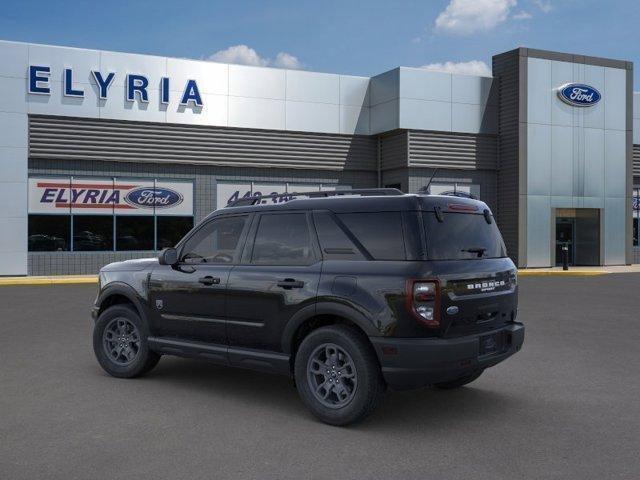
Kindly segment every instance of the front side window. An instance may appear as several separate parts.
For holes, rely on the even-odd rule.
[[[247,216],[236,216],[230,217],[215,219],[204,225],[191,236],[185,243],[181,253],[181,261],[190,264],[208,263],[215,264],[224,264],[233,262],[239,249],[240,239],[247,220]]]
[[[487,258],[497,258],[506,257],[506,251],[502,237],[497,227],[494,218],[490,217],[492,223],[488,223],[483,214],[456,213],[442,213],[442,221],[438,221],[434,212],[425,212],[423,214],[427,245],[428,259],[433,260],[453,260]]]
[[[308,223],[305,213],[293,213],[291,214],[266,214],[261,216],[256,234],[251,260],[252,264],[275,265],[309,265],[314,260]]]

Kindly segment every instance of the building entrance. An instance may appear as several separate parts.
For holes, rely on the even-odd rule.
[[[562,265],[562,246],[568,246],[568,265],[585,266],[591,266],[600,265],[600,209],[593,209],[580,208],[576,209],[556,209],[555,260],[556,265]]]

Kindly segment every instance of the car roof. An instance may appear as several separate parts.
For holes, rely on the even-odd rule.
[[[361,212],[410,211],[434,211],[437,207],[444,211],[472,213],[482,213],[489,208],[484,202],[475,199],[444,195],[428,195],[405,194],[401,195],[359,196],[344,195],[318,198],[297,198],[286,202],[276,203],[270,203],[221,208],[211,213],[208,217],[216,216],[224,214],[231,214],[255,212],[268,212],[326,210],[338,213]],[[265,197],[266,202],[270,202],[270,197]]]

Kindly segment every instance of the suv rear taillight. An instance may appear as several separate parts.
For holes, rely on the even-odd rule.
[[[436,328],[440,326],[440,287],[438,282],[434,280],[411,280],[408,282],[407,301],[407,306],[409,310],[417,320],[429,327]]]

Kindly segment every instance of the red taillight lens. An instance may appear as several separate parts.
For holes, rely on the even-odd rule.
[[[407,296],[409,309],[416,319],[430,327],[440,327],[439,299],[440,293],[438,281],[409,281]]]

